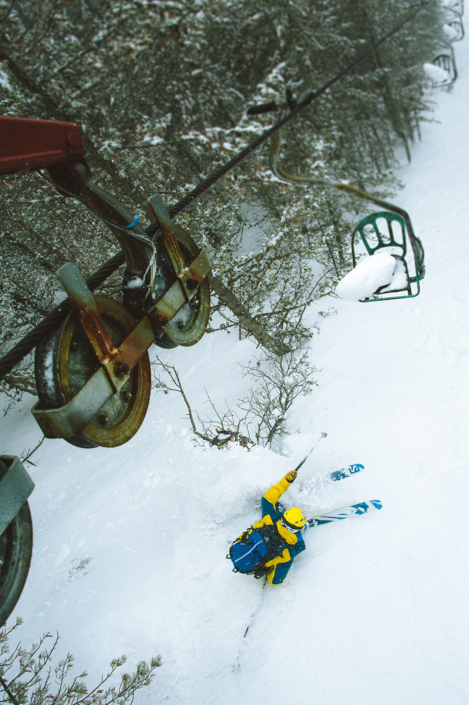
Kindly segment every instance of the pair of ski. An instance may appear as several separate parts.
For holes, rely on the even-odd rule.
[[[370,500],[345,507],[323,514],[315,516],[307,520],[307,524],[311,527],[322,525],[341,520],[358,515],[370,513],[371,511],[380,510],[383,504],[378,500]],[[364,470],[364,466],[360,464],[354,464],[332,473],[325,478],[334,481],[339,481],[358,473]]]

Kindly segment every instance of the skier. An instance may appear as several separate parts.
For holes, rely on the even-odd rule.
[[[306,518],[298,507],[293,507],[285,510],[278,500],[288,489],[297,476],[297,470],[289,472],[263,495],[261,503],[262,519],[255,524],[235,541],[231,548],[228,556],[233,562],[235,572],[241,572],[259,577],[266,575],[270,584],[277,585],[283,582],[289,571],[295,557],[306,548],[302,535],[302,531],[306,526]]]

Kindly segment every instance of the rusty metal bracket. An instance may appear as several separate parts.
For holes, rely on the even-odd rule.
[[[86,169],[79,162],[75,162],[71,165],[79,185],[78,197],[89,209],[103,219],[117,239],[123,251],[129,271],[143,278],[147,272],[146,283],[151,283],[151,272],[148,267],[154,254],[153,246],[144,229],[140,224],[135,224],[131,229],[127,228],[134,220],[134,215],[121,203],[114,197],[92,181]],[[143,310],[146,294],[144,294],[140,303]]]
[[[183,256],[173,232],[174,227],[168,212],[160,196],[157,194],[149,199],[148,204],[149,213],[152,217],[153,221],[157,221],[164,235],[164,243],[176,274],[178,274],[184,269],[185,265]]]
[[[126,364],[127,377],[130,373],[130,369],[123,359],[119,349],[115,347],[98,311],[94,298],[77,266],[72,263],[68,263],[57,271],[57,276],[73,304],[77,312],[80,324],[88,339],[100,363],[106,371],[114,391],[118,391],[119,378]]]
[[[153,222],[157,221],[163,233],[164,239],[164,244],[183,292],[185,299],[183,303],[190,301],[197,292],[197,289],[211,271],[211,264],[205,247],[202,249],[196,259],[188,266],[186,265],[176,237],[181,228],[173,223],[165,206],[160,196],[156,194],[148,200],[148,213]],[[169,312],[180,298],[174,284],[168,292],[168,300],[164,302],[166,295],[155,304],[156,310],[167,308],[168,303],[170,307]],[[176,309],[170,317],[167,313],[160,313],[169,319],[177,313]]]
[[[36,403],[31,410],[33,415],[44,434],[46,438],[69,438],[79,433],[85,428],[108,398],[113,394],[114,390],[104,368],[100,367],[88,381],[73,398],[70,402],[59,408],[44,410],[39,408],[40,402]]]
[[[193,298],[197,291],[198,287],[204,280],[211,270],[211,263],[204,247],[198,256],[190,266],[183,269],[178,276],[178,278],[170,288],[154,305],[147,313],[156,312],[161,318],[166,319],[165,325],[171,320],[185,303]],[[181,285],[184,281],[186,289],[188,280],[194,280],[198,283],[187,291]]]

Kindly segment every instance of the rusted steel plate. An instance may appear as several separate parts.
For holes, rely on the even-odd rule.
[[[151,324],[148,318],[144,317],[122,343],[119,347],[120,354],[125,364],[132,370],[154,341],[155,337]]]
[[[81,325],[96,354],[97,358],[101,363],[106,357],[112,358],[118,353],[104,324],[98,311],[95,300],[84,279],[78,267],[72,263],[67,263],[60,268],[56,274],[77,311]]]
[[[160,316],[164,317],[169,321],[174,317],[179,310],[187,301],[181,282],[178,279],[155,305],[155,309]]]
[[[189,267],[191,274],[200,284],[207,276],[211,270],[212,266],[205,247],[202,250],[194,261]]]
[[[32,413],[44,434],[46,438],[69,438],[81,432],[88,424],[104,403],[114,391],[104,368],[100,367],[88,381],[73,398],[70,402],[57,409],[43,410],[39,408],[39,401],[32,409]],[[124,377],[122,384],[126,381]]]
[[[211,269],[211,264],[205,249],[204,247],[197,257],[190,266],[184,267],[178,275],[178,278],[181,282],[188,301],[190,301],[196,293],[197,289],[207,276]]]
[[[79,127],[76,123],[4,116],[0,116],[0,173],[4,174],[27,170],[67,161],[83,159],[85,152]]]
[[[123,377],[127,378],[131,371],[154,341],[155,337],[149,320],[145,317],[133,329],[119,347],[115,347],[98,310],[94,297],[87,285],[79,269],[72,263],[68,263],[57,271],[57,276],[64,287],[78,314],[80,325],[92,346],[99,362],[103,365],[116,392],[123,385],[121,381]]]

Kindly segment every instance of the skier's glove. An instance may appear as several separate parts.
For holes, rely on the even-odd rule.
[[[297,475],[298,474],[296,470],[293,470],[286,474],[284,479],[288,480],[286,481],[290,483],[291,483],[296,479]]]

